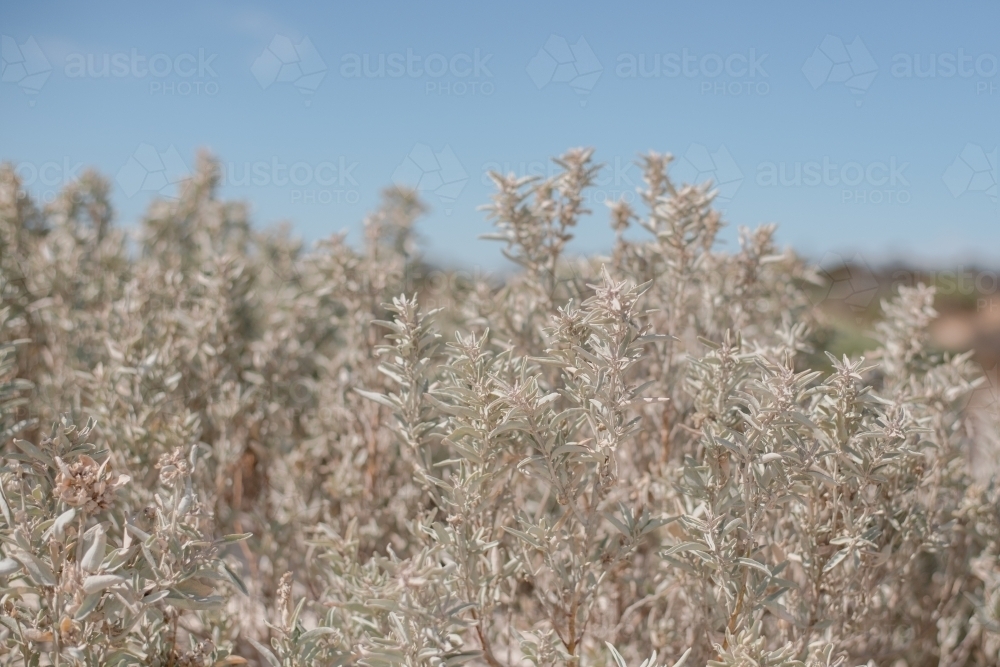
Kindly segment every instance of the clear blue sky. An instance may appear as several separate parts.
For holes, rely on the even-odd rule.
[[[133,224],[157,189],[169,195],[172,182],[183,177],[199,147],[211,149],[228,168],[223,195],[249,200],[258,226],[288,220],[307,241],[358,227],[382,188],[394,181],[420,185],[433,210],[421,227],[432,257],[450,263],[496,267],[501,264],[496,246],[476,239],[489,228],[478,206],[488,201],[487,169],[545,173],[547,158],[573,146],[590,145],[610,168],[594,196],[597,214],[580,227],[577,251],[601,250],[610,243],[606,212],[597,200],[633,195],[640,173],[628,164],[645,149],[674,153],[677,178],[721,180],[729,240],[739,225],[779,222],[779,240],[811,256],[860,251],[872,260],[914,256],[937,263],[976,260],[1000,263],[1000,209],[997,204],[997,146],[1000,141],[1000,4],[995,2],[581,3],[236,3],[34,2],[0,4],[4,75],[0,88],[0,158],[18,163],[32,193],[44,198],[83,164],[96,166],[115,180],[115,200],[123,224]]]

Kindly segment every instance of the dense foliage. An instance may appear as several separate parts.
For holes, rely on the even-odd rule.
[[[971,359],[934,350],[926,329],[934,316],[932,289],[903,287],[884,307],[865,358],[825,357],[814,273],[790,252],[777,252],[771,226],[742,231],[737,251],[719,250],[720,216],[706,187],[678,186],[668,178],[669,155],[645,155],[641,211],[619,203],[610,210],[616,242],[609,258],[573,258],[565,252],[597,172],[589,151],[575,150],[558,159],[560,174],[546,181],[494,175],[497,192],[487,209],[506,256],[520,267],[503,281],[433,270],[420,259],[413,224],[424,209],[413,193],[391,190],[367,221],[361,250],[335,235],[306,251],[283,231],[255,231],[242,205],[217,200],[218,164],[205,157],[176,200],[154,202],[133,239],[114,226],[107,181],[89,173],[41,210],[22,193],[12,168],[0,173],[0,651],[5,665],[489,665],[856,665],[991,665],[1000,660],[1000,500],[989,470],[971,471],[972,454],[994,445],[989,420],[969,402],[980,380]]]

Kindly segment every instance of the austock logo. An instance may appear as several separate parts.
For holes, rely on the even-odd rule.
[[[822,188],[839,189],[842,203],[859,204],[908,204],[911,200],[910,183],[905,173],[910,162],[900,161],[894,156],[884,161],[874,161],[863,163],[856,161],[836,162],[826,155],[820,160],[785,162],[763,162],[757,165],[755,180],[759,187],[812,188]]]
[[[672,166],[672,175],[678,182],[700,185],[710,181],[717,192],[716,201],[721,204],[730,203],[744,181],[744,175],[732,157],[725,145],[721,145],[716,151],[712,152],[704,145],[694,142]]]
[[[139,145],[116,175],[116,181],[129,199],[141,192],[172,198],[176,198],[179,185],[190,177],[190,171],[177,150],[172,144],[163,152],[159,152],[153,145],[143,143]]]
[[[856,98],[855,106],[861,106],[863,96],[874,80],[878,72],[878,65],[859,36],[846,45],[841,38],[828,34],[803,65],[802,70],[814,90],[826,84],[843,84]]]
[[[218,55],[200,48],[196,52],[186,52],[173,55],[165,53],[145,54],[133,47],[129,52],[103,53],[74,53],[67,55],[63,71],[67,78],[114,79],[150,79],[150,95],[166,95],[187,96],[204,94],[212,97],[219,93],[218,75],[214,68],[214,62]]]
[[[822,283],[818,291],[814,293],[812,301],[816,305],[828,302],[841,304],[858,313],[865,311],[877,296],[879,288],[879,282],[871,268],[862,256],[856,253],[849,261],[837,253],[826,253],[819,264],[819,273]]]
[[[989,153],[981,146],[969,143],[965,147],[946,170],[943,176],[943,180],[953,197],[957,198],[968,193],[981,192],[987,196],[995,205],[998,200],[998,182],[1000,178],[998,171],[998,151],[996,147]]]
[[[731,53],[727,54],[709,53],[698,54],[684,47],[679,52],[646,54],[625,53],[618,55],[615,73],[618,78],[633,79],[684,79],[700,81],[700,93],[704,95],[727,96],[765,96],[771,91],[767,80],[768,74],[763,65],[769,54],[759,53],[752,47],[745,53]]]
[[[251,66],[251,71],[262,89],[267,89],[276,83],[291,84],[302,94],[307,96],[315,94],[326,74],[328,68],[309,38],[305,37],[296,45],[287,36],[276,35]],[[304,103],[308,106],[310,102],[308,98]]]
[[[446,214],[450,215],[454,204],[468,181],[468,174],[463,166],[449,145],[445,145],[441,151],[434,151],[429,145],[417,143],[393,172],[391,180],[397,186],[410,188],[420,192],[435,195],[445,208]]]
[[[19,45],[13,37],[3,34],[0,38],[0,81],[17,85],[26,94],[30,97],[37,95],[47,80],[52,70],[52,66],[36,41],[33,37],[29,37],[26,41]],[[29,99],[29,105],[34,105],[35,99]]]
[[[343,156],[315,163],[304,161],[288,162],[273,156],[265,160],[245,161],[241,163],[227,162],[223,170],[223,182],[228,186],[236,188],[275,188],[287,190],[292,204],[357,204],[360,200],[359,184],[354,174],[359,162],[349,160]]]
[[[341,57],[340,76],[349,79],[378,79],[391,78],[426,79],[424,90],[426,95],[453,96],[491,96],[495,91],[490,63],[493,55],[476,48],[470,53],[461,52],[448,55],[440,53],[421,54],[408,47],[405,52],[380,53],[372,54],[347,53]]]
[[[543,89],[551,83],[566,83],[579,95],[581,107],[586,104],[586,98],[595,86],[603,71],[603,67],[586,40],[582,36],[571,46],[563,36],[551,35],[525,69],[537,89]]]
[[[1000,61],[994,53],[982,52],[976,55],[967,54],[964,48],[959,48],[954,52],[932,53],[899,53],[894,56],[890,70],[891,75],[896,78],[931,80],[960,78],[974,82],[977,96],[992,95],[998,92],[996,77],[1000,71]]]
[[[621,201],[632,204],[638,200],[637,187],[642,181],[637,164],[630,158],[614,155],[602,168],[594,178],[593,187],[584,191],[583,196],[588,205],[595,204],[599,205]],[[516,161],[490,161],[483,164],[481,170],[480,183],[485,187],[492,189],[494,184],[490,174],[513,175],[520,178],[551,179],[557,177],[563,172],[563,168],[553,160],[536,159]]]
[[[34,200],[46,204],[53,202],[59,194],[61,188],[79,179],[85,168],[83,163],[64,157],[60,160],[52,160],[41,162],[20,161],[13,166],[13,175],[17,180],[19,186],[18,197],[25,198],[30,194]],[[0,178],[6,181],[6,174]]]

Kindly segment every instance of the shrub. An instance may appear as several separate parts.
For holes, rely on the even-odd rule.
[[[969,402],[981,380],[970,357],[935,350],[926,330],[934,315],[932,289],[904,287],[886,304],[864,356],[823,356],[829,323],[809,298],[816,274],[790,251],[777,251],[773,226],[741,231],[738,250],[723,253],[716,238],[723,224],[708,187],[673,184],[667,155],[645,155],[641,211],[619,202],[610,208],[615,243],[609,257],[571,257],[566,252],[598,170],[589,150],[574,150],[557,160],[562,172],[546,181],[493,174],[497,192],[487,210],[505,255],[521,269],[503,280],[438,271],[420,259],[413,224],[424,209],[413,193],[392,189],[366,222],[360,250],[335,235],[307,251],[284,230],[257,232],[242,205],[217,200],[218,165],[205,155],[176,200],[155,201],[133,238],[114,226],[106,181],[90,172],[41,210],[23,195],[12,168],[0,173],[0,408],[3,466],[0,470],[0,656],[10,665],[489,665],[839,665],[988,665],[1000,658],[1000,517],[992,470],[971,472],[972,452],[992,446],[989,415]]]

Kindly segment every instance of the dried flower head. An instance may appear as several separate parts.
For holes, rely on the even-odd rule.
[[[171,453],[162,455],[154,467],[160,471],[160,479],[163,484],[167,486],[173,486],[176,480],[180,479],[189,474],[190,470],[189,464],[181,448],[175,448]]]
[[[110,458],[99,464],[89,456],[82,455],[75,462],[68,464],[58,457],[55,458],[58,470],[53,494],[60,500],[73,507],[79,508],[87,514],[92,514],[108,509],[113,503],[116,491],[131,480],[128,475],[114,473],[109,470]]]

